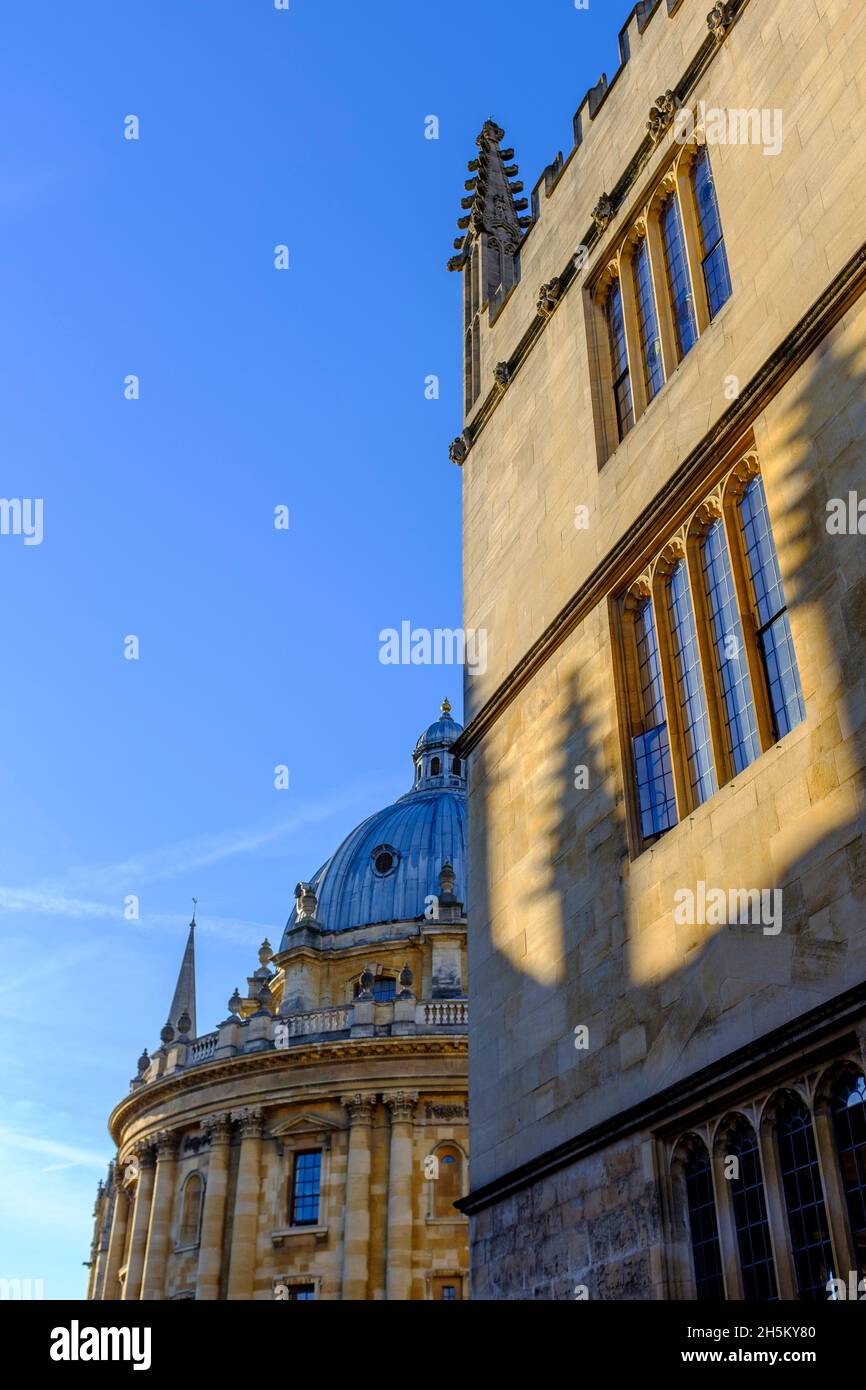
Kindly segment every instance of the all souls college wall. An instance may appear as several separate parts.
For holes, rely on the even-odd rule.
[[[451,267],[463,280],[465,424],[450,453],[464,471],[466,626],[486,633],[487,667],[466,677],[467,727],[456,750],[470,757],[470,1195],[472,1293],[475,1298],[826,1298],[836,1279],[848,1290],[866,1276],[866,862],[863,839],[866,540],[839,520],[866,491],[866,247],[866,10],[840,0],[745,0],[639,4],[620,35],[621,67],[587,94],[575,118],[575,148],[555,158],[526,199],[502,128],[488,121],[471,164]]]

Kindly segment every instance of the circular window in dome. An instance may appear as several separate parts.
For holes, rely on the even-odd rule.
[[[381,845],[373,851],[372,858],[374,872],[381,877],[387,876],[395,871],[400,857],[399,852],[393,847],[389,845]]]

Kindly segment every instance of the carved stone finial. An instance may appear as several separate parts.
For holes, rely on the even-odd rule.
[[[161,1043],[167,1048],[175,1038],[175,1031],[169,1019],[160,1032]]]
[[[449,448],[449,459],[458,466],[462,466],[468,456],[469,448],[465,434],[454,439]]]
[[[537,311],[540,316],[546,318],[552,315],[561,297],[562,287],[559,277],[555,277],[550,281],[545,283],[540,287],[537,300]]]
[[[138,1060],[137,1066],[138,1074],[141,1078],[146,1073],[150,1066],[150,1059],[146,1046]]]
[[[650,110],[647,125],[647,130],[654,143],[659,141],[672,122],[676,111],[681,104],[673,90],[669,89],[657,98]]]
[[[485,123],[480,134],[477,138],[476,143],[482,148],[488,144],[499,144],[504,137],[504,130],[495,123],[492,119],[488,119]]]
[[[185,1008],[177,1022],[178,1037],[178,1041],[183,1042],[188,1041],[189,1031],[192,1025],[192,1021],[187,1010]]]
[[[365,967],[360,976],[358,1000],[369,1000],[373,998],[372,989],[375,977],[369,967]]]
[[[707,24],[709,31],[719,44],[723,41],[733,22],[733,5],[727,0],[718,0],[707,17]]]
[[[494,369],[494,378],[497,386],[504,389],[510,384],[511,378],[511,370],[507,361],[502,361],[497,363]]]
[[[404,964],[399,976],[399,982],[401,986],[401,990],[397,996],[400,999],[411,999],[413,996],[411,987],[413,982],[413,973],[407,964]]]
[[[603,193],[592,211],[592,217],[595,224],[602,233],[612,221],[614,214],[614,207],[612,201],[607,193]]]
[[[266,937],[258,951],[258,958],[261,966],[266,967],[273,957],[274,953],[269,941]]]
[[[242,1002],[241,997],[237,988],[235,988],[234,992],[228,1003],[229,1014],[236,1018],[240,1013]]]
[[[301,882],[295,887],[295,896],[297,904],[297,924],[316,922],[317,895],[313,884]]]
[[[440,899],[449,899],[453,897],[454,889],[456,881],[456,876],[453,867],[447,860],[442,866],[439,874],[440,894]]]

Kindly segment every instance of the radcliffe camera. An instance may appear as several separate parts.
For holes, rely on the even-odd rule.
[[[371,1354],[370,1304],[466,1304],[417,1330],[453,1342],[456,1324],[503,1357],[524,1327],[484,1325],[500,1305],[563,1304],[561,1332],[599,1349],[611,1374],[651,1374],[690,1364],[807,1365],[827,1377],[860,1369],[866,1258],[866,14],[865,0],[465,0],[458,8],[409,0],[93,0],[86,6],[13,4],[4,20],[0,213],[4,234],[3,478],[0,511],[6,735],[0,756],[3,1076],[0,1296],[37,1361],[58,1378],[104,1362],[162,1378],[281,1375],[287,1327],[294,1375]],[[292,1302],[335,1305],[327,1334],[299,1337]],[[409,1325],[388,1329],[391,1360],[405,1357]]]

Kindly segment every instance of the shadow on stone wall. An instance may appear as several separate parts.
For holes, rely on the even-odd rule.
[[[618,735],[610,720],[612,675],[607,654],[595,670],[586,652],[610,650],[607,610],[602,606],[550,661],[560,669],[560,694],[554,708],[532,686],[504,713],[506,750],[517,749],[517,734],[531,725],[535,767],[516,768],[516,751],[492,767],[487,742],[472,753],[470,822],[470,1085],[473,1143],[472,1190],[730,1052],[732,1023],[738,1047],[782,1024],[796,1012],[866,979],[866,855],[863,842],[864,682],[866,639],[866,537],[827,534],[827,500],[865,486],[866,350],[859,342],[855,306],[797,374],[786,419],[772,409],[772,442],[758,441],[807,699],[804,772],[810,802],[782,815],[774,850],[781,867],[775,884],[718,883],[722,887],[781,887],[784,925],[779,936],[767,936],[750,924],[701,930],[673,971],[635,973],[627,929],[636,934],[643,909],[632,883],[646,875],[628,860]],[[642,1298],[651,1294],[650,1244],[659,1238],[658,1195],[641,1169],[640,1144],[616,1144],[488,1207],[473,1218],[473,1294],[485,1298],[574,1298],[574,1285],[586,1284],[591,1298]],[[696,875],[715,885],[712,858],[684,840],[680,851]],[[755,840],[748,821],[724,835],[731,866],[743,868],[735,847]],[[520,851],[503,864],[500,826]],[[590,1049],[576,1050],[574,1028],[588,1025]],[[575,768],[587,767],[589,791],[575,789]],[[785,745],[760,760],[785,759]],[[514,913],[515,884],[526,913]],[[523,818],[525,837],[509,834]],[[533,804],[533,776],[541,789]]]

